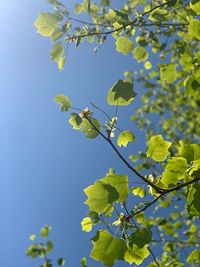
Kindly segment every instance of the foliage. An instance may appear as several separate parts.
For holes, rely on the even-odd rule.
[[[121,150],[127,147],[129,143],[134,141],[135,137],[131,130],[120,130],[117,117],[111,118],[103,109],[92,104],[90,109],[78,109],[73,106],[66,95],[56,95],[55,100],[61,107],[61,111],[70,112],[69,122],[75,130],[85,133],[86,137],[93,139],[98,136],[104,139],[130,171],[134,174],[134,178],[129,177],[125,174],[117,174],[114,170],[110,169],[106,176],[97,180],[91,185],[84,189],[87,199],[85,203],[89,208],[88,214],[81,223],[83,231],[90,232],[98,225],[98,230],[92,240],[93,246],[90,257],[109,267],[119,260],[132,264],[151,267],[158,266],[199,266],[200,262],[199,243],[200,234],[199,229],[200,207],[199,203],[200,189],[200,145],[194,142],[199,142],[200,126],[200,54],[199,50],[200,44],[200,0],[188,1],[175,0],[167,1],[129,0],[123,1],[121,9],[113,9],[111,1],[107,0],[95,1],[85,0],[79,4],[75,4],[75,12],[80,18],[72,17],[66,7],[57,0],[47,0],[55,9],[54,13],[41,13],[35,22],[38,33],[51,39],[54,43],[50,53],[51,59],[57,62],[59,70],[63,69],[69,45],[79,46],[84,41],[95,44],[95,51],[106,42],[107,36],[111,36],[115,39],[116,51],[126,56],[132,56],[135,64],[140,64],[140,71],[128,71],[124,73],[124,80],[120,79],[108,90],[107,103],[112,106],[130,106],[137,96],[133,86],[140,84],[143,88],[140,107],[135,110],[131,118],[137,125],[139,129],[146,130],[147,150],[130,156],[131,162],[123,156]],[[33,257],[44,255],[38,252],[48,248],[35,244],[28,248],[27,255]],[[98,108],[106,117],[106,121],[100,121],[94,117],[94,112]],[[137,177],[143,183],[143,187],[130,187]],[[89,16],[90,22],[82,21],[82,15]],[[155,252],[156,246],[162,246],[162,250],[159,254]],[[81,260],[81,266],[87,266],[86,257]],[[44,230],[42,236],[46,238]]]

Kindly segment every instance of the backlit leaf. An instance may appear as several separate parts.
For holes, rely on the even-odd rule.
[[[117,200],[115,201],[120,202],[125,201],[128,196],[128,176],[124,175],[120,175],[113,172],[114,173],[110,172],[103,178],[99,180],[105,183],[109,184],[114,187],[117,191],[119,195]]]
[[[50,52],[51,61],[52,60],[58,62],[59,62],[59,61],[62,57],[64,53],[64,49],[62,44],[63,43],[59,42],[55,44],[52,48]]]
[[[176,185],[177,181],[180,179],[184,179],[186,174],[187,166],[187,161],[185,158],[181,157],[174,157],[170,159],[169,159],[168,163],[163,174],[161,181],[164,185],[164,186],[168,187],[170,185]]]
[[[134,187],[130,189],[132,190],[131,191],[133,195],[138,196],[142,198],[144,198],[146,196],[146,192],[144,188],[142,187]]]
[[[148,245],[146,245],[142,248],[140,248],[136,245],[134,244],[132,247],[128,246],[124,256],[125,261],[127,261],[130,265],[134,263],[137,265],[140,265],[144,260],[144,259],[148,257],[149,255]]]
[[[196,19],[195,19],[191,20],[191,21],[189,25],[189,29],[188,27],[189,30],[189,33],[192,37],[197,39],[200,40],[200,21]]]
[[[160,64],[158,65],[160,70],[160,75],[161,81],[162,83],[169,82],[167,83],[172,83],[176,80],[177,76],[176,69],[177,65],[173,63],[168,63],[170,64]]]
[[[140,46],[139,46],[135,48],[134,51],[134,57],[139,63],[143,61],[147,60],[148,56],[148,52],[144,47]]]
[[[63,94],[58,94],[60,95],[56,95],[54,98],[55,102],[59,104],[61,108],[61,112],[65,111],[69,111],[69,110],[71,107],[71,103],[68,97]]]
[[[91,121],[96,128],[96,130],[87,119],[83,118],[82,121],[82,126],[81,131],[85,133],[86,137],[91,138],[89,139],[93,139],[96,138],[99,134],[100,129],[100,125],[99,121],[93,118],[90,118]]]
[[[98,213],[106,212],[110,207],[112,207],[113,202],[117,200],[119,197],[119,195],[116,189],[110,185],[108,184],[106,184],[101,181],[97,181],[92,185],[91,185],[85,189],[84,190],[84,191],[88,198],[85,202],[89,207],[91,211],[94,211]]]
[[[95,237],[92,242],[94,246],[91,252],[90,257],[103,263],[104,265],[108,267],[112,267],[115,263],[118,260],[122,260],[124,257],[124,253],[126,249],[126,245],[124,241],[121,239],[113,237],[108,231],[104,230],[103,231],[99,231]]]
[[[122,146],[126,147],[129,142],[134,142],[135,138],[134,134],[130,131],[126,130],[126,131],[121,132],[117,139],[117,145],[121,147]]]
[[[43,36],[51,36],[57,29],[57,27],[60,21],[60,19],[57,15],[50,13],[40,13],[39,17],[36,20],[34,24],[37,29],[37,32],[41,34]]]
[[[162,136],[160,135],[156,135],[158,136],[153,136],[150,138],[149,145],[147,151],[147,157],[149,157],[158,162],[163,161],[166,159],[169,154],[170,154],[168,150],[172,143],[164,140]]]
[[[133,42],[129,39],[127,37],[121,36],[117,38],[116,43],[116,51],[117,51],[125,55],[127,55],[133,51],[134,47]]]
[[[87,217],[83,218],[83,219],[81,223],[82,229],[82,231],[89,232],[92,230],[93,223],[90,217]]]

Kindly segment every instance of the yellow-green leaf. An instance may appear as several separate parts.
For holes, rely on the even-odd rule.
[[[43,36],[48,36],[50,37],[57,29],[59,23],[61,19],[60,18],[60,17],[54,14],[50,13],[42,13],[44,12],[40,13],[38,18],[36,20],[34,24],[37,29],[37,32]]]
[[[61,108],[62,113],[64,111],[69,111],[69,110],[71,107],[71,103],[68,97],[63,94],[58,94],[60,95],[56,95],[54,98],[55,102],[59,104]]]
[[[140,265],[144,260],[144,259],[148,257],[149,255],[148,245],[146,245],[142,248],[140,248],[136,245],[134,244],[132,247],[128,246],[124,256],[125,261],[127,261],[130,265],[134,263],[137,265]]]
[[[117,145],[121,147],[122,146],[126,147],[129,142],[134,142],[135,138],[134,134],[130,131],[126,130],[126,131],[121,132],[117,139]]]
[[[89,232],[92,230],[93,223],[90,217],[87,217],[83,218],[83,219],[81,223],[82,229],[82,231]]]
[[[197,39],[200,40],[200,21],[196,19],[195,19],[191,20],[191,21],[189,25],[189,33],[192,37]]]
[[[146,192],[144,188],[142,187],[133,187],[132,189],[131,187],[131,191],[133,195],[138,196],[141,198],[144,198],[146,196]]]
[[[129,38],[122,36],[121,36],[117,38],[116,43],[116,51],[117,51],[125,55],[127,55],[133,51],[134,47],[133,43]]]
[[[108,267],[112,267],[118,259],[119,260],[123,260],[124,258],[124,253],[126,249],[126,244],[124,243],[126,242],[121,239],[113,237],[108,231],[104,230],[100,231],[98,231],[96,235],[93,239],[92,242],[94,246],[91,252],[90,257],[101,262],[106,266]]]
[[[164,140],[162,136],[160,135],[156,135],[158,136],[153,136],[150,138],[149,145],[147,151],[147,157],[149,157],[158,162],[163,161],[165,160],[170,153],[168,150],[170,147],[172,143]]]

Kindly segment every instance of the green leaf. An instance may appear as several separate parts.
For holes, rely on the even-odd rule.
[[[144,188],[142,187],[133,187],[132,189],[131,187],[131,191],[133,195],[138,196],[141,198],[144,198],[146,196],[146,192]]]
[[[39,255],[40,250],[39,249],[38,244],[32,244],[34,245],[30,245],[27,250],[26,253],[26,255],[31,257],[32,258],[37,258]]]
[[[41,228],[40,233],[41,237],[46,238],[47,238],[51,230],[51,226],[50,228],[47,224],[45,227]]]
[[[87,259],[84,257],[83,257],[80,262],[81,262],[81,266],[83,267],[87,267]]]
[[[195,267],[195,263],[196,263],[200,264],[200,250],[198,249],[196,249],[192,251],[189,255],[186,260],[188,262],[186,263],[193,264],[194,264]]]
[[[98,180],[92,185],[91,185],[85,189],[84,190],[84,191],[88,198],[85,202],[89,207],[91,211],[94,211],[98,213],[102,213],[107,211],[112,205],[114,201],[118,200],[119,196],[119,195],[116,189],[110,185],[108,184],[103,183],[103,182]]]
[[[170,159],[169,159],[161,180],[161,182],[165,185],[163,186],[169,187],[171,184],[171,186],[176,185],[178,180],[180,179],[184,179],[186,174],[187,166],[187,161],[185,158],[181,157],[174,157]]]
[[[65,264],[65,260],[63,258],[59,258],[57,261],[58,265],[60,266],[64,266]]]
[[[194,3],[190,3],[190,7],[198,16],[200,13],[200,1],[197,1],[199,2],[192,4]]]
[[[165,82],[169,83],[173,83],[177,78],[177,74],[176,69],[177,65],[173,63],[168,63],[170,64],[158,64],[160,71],[160,78],[162,83],[166,83]]]
[[[82,126],[81,131],[85,133],[87,138],[93,139],[95,138],[99,135],[100,127],[101,129],[99,121],[93,118],[90,118],[90,119],[93,124],[98,130],[98,131],[95,129],[87,119],[83,118],[82,121]]]
[[[46,246],[46,251],[48,254],[51,250],[52,252],[53,247],[53,243],[51,241],[47,241]]]
[[[199,199],[200,193],[200,184],[195,184],[191,186],[190,187],[187,199],[187,205],[188,211],[191,215],[196,216],[200,218],[200,203]]]
[[[110,87],[107,97],[107,103],[110,105],[115,105],[124,106],[128,105],[133,102],[134,98],[135,98],[136,94],[133,90],[133,85],[132,83],[121,80],[118,80],[114,85],[111,89]]]
[[[135,58],[139,63],[148,59],[148,52],[144,47],[140,46],[139,46],[134,49],[134,53],[133,53]]]
[[[73,129],[77,130],[81,130],[80,129],[82,126],[82,118],[76,113],[71,113],[70,116],[69,123],[72,125]]]
[[[148,245],[146,245],[142,248],[138,248],[138,246],[136,245],[131,246],[133,247],[128,246],[124,256],[125,261],[126,261],[131,265],[133,263],[137,264],[135,265],[140,265],[144,260],[144,259],[148,257],[149,255]]]
[[[113,187],[115,188],[119,195],[118,194],[118,199],[116,199],[117,202],[121,202],[125,201],[128,196],[129,193],[128,188],[128,176],[124,175],[120,175],[110,171],[104,178],[100,179],[100,181],[105,182],[103,183],[109,184]]]
[[[66,111],[66,112],[69,111],[70,107],[71,109],[71,103],[68,97],[63,94],[58,94],[60,95],[56,95],[54,98],[55,102],[59,104],[60,104],[61,110],[61,112]]]
[[[190,21],[189,27],[188,29],[189,33],[192,37],[197,39],[200,40],[200,21],[196,19],[194,19]]]
[[[50,37],[57,29],[57,27],[61,19],[57,15],[50,13],[40,13],[38,18],[36,20],[34,24],[37,29],[37,32],[43,36],[48,36]]]
[[[87,217],[83,218],[83,219],[81,223],[82,229],[82,231],[89,232],[92,230],[93,223],[90,217]]]
[[[63,43],[59,42],[55,44],[52,48],[50,52],[51,61],[52,60],[58,62],[59,62],[59,61],[62,57],[64,53],[64,49],[62,44]]]
[[[126,147],[129,142],[134,142],[135,138],[134,134],[130,131],[126,130],[126,131],[121,132],[117,139],[117,145],[121,147],[122,146]]]
[[[58,62],[58,67],[59,71],[62,71],[64,69],[65,61],[66,61],[65,57],[61,57]]]
[[[94,237],[92,242],[94,246],[91,252],[90,257],[101,262],[106,266],[108,267],[112,267],[118,259],[119,260],[123,260],[124,256],[124,253],[126,249],[126,245],[124,241],[121,239],[116,238],[111,235],[108,231],[104,230],[102,231],[98,231],[96,236]]]
[[[150,230],[148,229],[140,229],[135,232],[131,234],[130,239],[131,239],[131,243],[129,244],[133,245],[133,244],[137,245],[138,248],[143,248],[145,245],[150,243],[152,239],[152,234]]]
[[[31,234],[33,235],[30,235],[29,239],[32,241],[34,241],[36,239],[36,235],[35,234]]]
[[[169,154],[170,154],[168,150],[172,143],[164,140],[162,136],[160,135],[156,135],[158,136],[153,136],[150,138],[149,145],[147,151],[147,157],[149,157],[158,162],[163,161],[166,159]]]
[[[105,13],[105,18],[109,21],[113,23],[118,21],[119,19],[119,18],[114,10],[110,9],[109,10],[109,11],[106,15]]]
[[[129,39],[127,37],[121,36],[119,37],[118,37],[115,44],[116,44],[116,51],[117,51],[123,54],[123,55],[127,55],[133,51],[134,47],[133,42]]]

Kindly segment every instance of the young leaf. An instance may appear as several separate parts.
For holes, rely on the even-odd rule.
[[[41,228],[40,233],[41,237],[46,238],[47,238],[51,230],[51,226],[50,228],[47,224],[45,227]]]
[[[160,78],[162,83],[169,82],[167,83],[172,83],[177,79],[177,75],[176,70],[177,65],[173,63],[168,63],[170,64],[160,64],[158,65],[160,70]]]
[[[94,246],[92,250],[90,255],[93,259],[98,260],[108,267],[112,267],[117,260],[123,260],[124,256],[124,253],[126,249],[126,245],[124,241],[121,239],[116,238],[111,235],[108,231],[104,230],[103,231],[99,231],[95,237],[94,237],[92,242]]]
[[[133,51],[134,47],[133,42],[129,39],[127,37],[121,36],[117,38],[116,43],[116,51],[117,51],[125,55],[127,55]]]
[[[101,181],[97,181],[92,185],[91,185],[85,189],[84,190],[84,191],[88,198],[85,202],[89,207],[91,211],[94,211],[98,213],[102,213],[107,211],[110,207],[112,207],[113,202],[117,200],[119,197],[119,195],[116,189],[110,185],[108,184],[106,184]]]
[[[134,134],[130,131],[126,130],[126,131],[121,132],[119,136],[118,137],[117,141],[117,145],[121,147],[122,146],[126,147],[129,142],[134,142],[135,138]]]
[[[51,13],[40,13],[39,17],[36,20],[34,24],[37,29],[37,32],[43,36],[48,36],[50,37],[54,32],[56,30],[59,23],[61,19],[56,15]]]
[[[90,217],[87,217],[83,218],[83,219],[81,223],[82,229],[82,231],[89,232],[92,230],[93,223]]]
[[[34,234],[33,234],[28,238],[32,241],[34,241],[36,239],[36,235]]]
[[[65,61],[66,60],[65,57],[61,57],[58,62],[58,67],[59,71],[62,71],[64,69]]]
[[[158,162],[163,161],[166,159],[169,154],[170,154],[168,150],[172,143],[167,141],[164,141],[163,137],[160,135],[156,135],[158,136],[153,136],[150,138],[149,145],[147,151],[147,157],[149,157]]]
[[[82,126],[82,118],[76,113],[71,113],[70,116],[69,122],[73,127],[73,129],[77,130],[81,130],[80,129]]]
[[[110,105],[115,105],[124,106],[128,105],[133,102],[134,98],[135,98],[136,94],[133,90],[133,85],[132,83],[121,80],[118,80],[112,88],[110,88],[107,97],[107,103]]]
[[[68,97],[63,94],[58,94],[60,95],[56,95],[54,98],[55,102],[59,104],[61,108],[61,112],[66,111],[66,112],[69,111],[70,107],[71,109],[71,103]]]
[[[131,191],[133,195],[138,196],[141,198],[144,198],[146,196],[146,192],[144,188],[142,187],[133,187],[132,189],[131,187]]]
[[[146,245],[142,248],[138,248],[138,246],[136,245],[131,246],[133,247],[128,246],[124,256],[125,261],[126,261],[131,265],[133,263],[137,264],[135,265],[140,265],[144,260],[144,259],[148,257],[149,255],[148,245]]]
[[[55,44],[52,48],[50,52],[50,57],[52,61],[54,61],[59,62],[59,61],[62,57],[64,53],[64,49],[62,44],[63,43],[59,42]]]
[[[134,51],[134,57],[139,63],[143,61],[147,60],[148,56],[148,52],[144,47],[140,46],[139,46],[135,48]]]

